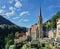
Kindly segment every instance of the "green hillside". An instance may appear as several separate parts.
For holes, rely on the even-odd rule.
[[[55,15],[49,20],[42,25],[44,26],[48,29],[56,28],[56,23],[58,18],[60,18],[60,11],[55,14],[57,15]]]

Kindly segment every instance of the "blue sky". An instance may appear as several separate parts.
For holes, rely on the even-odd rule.
[[[59,11],[60,11],[60,0],[0,0],[0,15],[2,15],[6,18],[10,20],[12,22],[20,26],[29,27],[38,21],[38,18],[40,6],[41,3],[42,14],[43,20],[43,22],[45,22],[49,19]]]

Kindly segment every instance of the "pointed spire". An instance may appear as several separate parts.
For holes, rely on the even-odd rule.
[[[39,34],[39,38],[43,38],[43,29],[42,20],[42,16],[41,5],[39,11],[38,23]]]
[[[41,10],[41,6],[40,9],[40,18],[42,15]]]
[[[42,17],[41,8],[40,6],[39,13],[39,17]]]

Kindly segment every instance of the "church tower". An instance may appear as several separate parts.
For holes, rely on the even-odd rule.
[[[38,19],[38,27],[39,35],[39,39],[42,38],[43,38],[43,27],[42,20],[42,16],[41,7],[40,9]]]

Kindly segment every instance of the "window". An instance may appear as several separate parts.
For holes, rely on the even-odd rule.
[[[60,30],[60,27],[58,27],[58,30]]]

